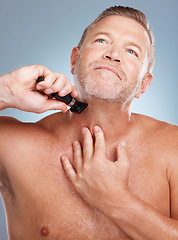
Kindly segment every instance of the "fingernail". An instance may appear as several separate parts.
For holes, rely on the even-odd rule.
[[[37,86],[38,91],[39,90],[43,90],[43,87],[41,86]]]
[[[67,93],[68,92],[64,89],[60,91],[60,95],[66,95]]]
[[[64,109],[59,109],[63,112],[61,113],[66,113],[68,109],[66,108]]]
[[[61,160],[65,160],[65,156],[63,154],[61,157]]]
[[[86,127],[82,128],[82,133],[83,135],[86,131],[86,128],[84,128]]]
[[[54,91],[53,90],[49,88],[50,89],[47,89],[45,90],[46,94],[50,94]]]
[[[97,132],[101,130],[99,126],[94,126],[94,132]]]
[[[120,141],[120,145],[124,147],[126,147],[126,142],[122,141],[121,143]]]
[[[74,141],[73,144],[73,146],[77,146],[78,145],[78,141]]]

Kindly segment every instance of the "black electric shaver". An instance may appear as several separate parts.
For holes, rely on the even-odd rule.
[[[50,94],[51,96],[57,100],[65,103],[66,104],[70,107],[70,111],[75,113],[79,114],[89,105],[86,103],[80,102],[75,98],[74,98],[69,94],[63,97],[60,97],[57,92]],[[42,81],[44,81],[44,77],[42,76],[41,76],[35,81],[38,83]]]

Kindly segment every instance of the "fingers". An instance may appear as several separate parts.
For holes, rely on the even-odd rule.
[[[55,82],[52,86],[53,92],[58,92],[61,97],[66,95],[70,93],[72,90],[72,86],[70,82],[69,78],[68,78],[63,74],[59,73],[55,73],[57,77],[57,78]]]
[[[67,105],[64,103],[56,100],[48,99],[47,99],[45,104],[44,106],[40,108],[38,112],[41,113],[46,112],[44,111],[55,110],[60,110],[64,113],[67,112]]]
[[[32,65],[28,66],[25,66],[15,70],[8,75],[9,76],[6,81],[8,87],[8,91],[11,95],[9,105],[18,109],[31,112],[40,113],[44,112],[48,110],[62,110],[62,112],[66,112],[67,108],[66,104],[56,100],[52,100],[50,94],[54,92],[58,92],[61,97],[66,95],[70,93],[74,97],[78,96],[76,89],[72,86],[69,79],[64,75],[60,73],[55,73],[46,67],[41,65]],[[44,81],[37,83],[36,81],[40,76],[44,76]],[[36,90],[41,90],[46,94],[41,94]]]
[[[70,94],[71,94],[72,97],[77,98],[78,97],[78,93],[75,87],[73,86],[72,85],[72,90]]]
[[[103,132],[99,126],[95,126],[94,128],[95,142],[95,154],[100,154],[100,155],[104,153],[105,153],[105,141]]]
[[[64,96],[68,94],[72,91],[72,86],[69,79],[63,74],[59,73],[50,73],[45,77],[44,81],[38,83],[36,87],[39,90],[43,90],[46,94],[50,94],[56,92],[58,92],[60,96]]]
[[[67,175],[68,175],[70,179],[75,177],[75,179],[78,173],[79,175],[82,171],[83,164],[90,162],[93,156],[94,152],[93,140],[92,135],[89,129],[85,127],[85,128],[82,129],[83,139],[83,148],[81,148],[80,142],[76,141],[73,144],[73,149],[74,165],[76,172],[72,170],[74,170],[67,157],[64,157],[61,159],[63,163],[63,165]],[[95,126],[94,129],[94,133],[96,141],[95,142],[95,153],[97,153],[101,155],[105,152],[105,144],[104,135],[101,129],[97,126]]]
[[[46,67],[41,65],[34,65],[36,79],[40,76],[44,76],[44,81],[40,82],[36,85],[37,90],[43,90],[46,94],[50,94],[56,92],[58,92],[61,97],[66,95],[70,93],[73,97],[77,97],[78,95],[77,90],[71,84],[69,78],[68,78],[63,74],[55,72],[57,73],[55,73]]]
[[[73,185],[74,185],[76,181],[77,175],[75,171],[68,158],[66,158],[68,157],[64,155],[61,157],[61,161],[66,174],[68,178],[69,178]]]
[[[82,129],[83,139],[83,157],[85,162],[90,161],[91,157],[92,159],[93,153],[93,141],[91,133],[88,128],[86,128],[86,127]]]
[[[81,170],[82,166],[82,152],[80,143],[77,141],[76,140],[73,144],[74,160],[74,166],[76,170],[76,172],[79,172]]]
[[[125,142],[124,144],[123,142],[119,144],[117,148],[117,160],[116,164],[117,163],[127,170],[128,168],[129,170],[130,163],[129,165],[129,160],[127,154],[125,146]]]
[[[119,143],[119,144],[117,148],[117,153],[118,159],[121,159],[127,162],[128,160],[126,159],[128,159],[126,150],[125,145],[125,144],[126,143],[123,142]]]

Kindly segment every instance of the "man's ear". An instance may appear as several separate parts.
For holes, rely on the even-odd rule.
[[[135,97],[136,98],[140,98],[143,93],[147,90],[151,83],[153,78],[153,75],[150,73],[146,73],[142,80],[142,82],[140,88]]]
[[[78,47],[74,47],[72,50],[70,60],[71,73],[74,74],[74,67],[79,54],[80,50]]]

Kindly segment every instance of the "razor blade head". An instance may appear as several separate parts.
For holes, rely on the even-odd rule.
[[[75,113],[79,114],[89,105],[86,103],[76,101],[74,105],[70,108],[70,111]]]

